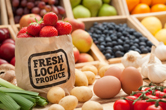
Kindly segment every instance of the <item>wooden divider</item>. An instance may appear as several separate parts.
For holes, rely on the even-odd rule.
[[[0,15],[1,25],[8,25],[8,18],[6,9],[5,0],[0,0]]]

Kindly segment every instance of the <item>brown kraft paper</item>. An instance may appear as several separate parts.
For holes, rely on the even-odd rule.
[[[15,51],[15,55],[16,61],[15,68],[17,83],[17,85],[23,89],[40,93],[40,95],[46,97],[46,95],[49,89],[53,86],[59,86],[64,89],[67,95],[74,86],[75,80],[75,64],[73,51],[73,47],[71,35],[61,35],[63,36],[47,37],[43,37],[23,38],[16,38],[15,47],[16,45]]]

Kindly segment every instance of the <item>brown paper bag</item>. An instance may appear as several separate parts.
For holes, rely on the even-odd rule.
[[[63,36],[48,37],[44,37],[24,38],[16,38],[15,47],[16,45],[15,51],[15,55],[16,61],[15,68],[17,83],[18,86],[26,90],[38,92],[43,96],[45,97],[49,89],[53,86],[59,86],[65,90],[66,94],[69,94],[70,90],[74,87],[75,79],[75,64],[74,60],[73,47],[71,35],[61,35]]]

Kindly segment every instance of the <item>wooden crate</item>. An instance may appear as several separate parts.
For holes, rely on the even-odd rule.
[[[118,16],[122,16],[126,15],[125,12],[122,7],[123,5],[121,2],[121,0],[111,0],[111,5],[114,6],[117,11],[118,15]],[[72,18],[74,18],[71,5],[70,2],[70,0],[66,0],[65,2],[65,6],[69,9],[65,10],[67,11],[67,17]],[[78,18],[81,19],[90,19],[88,18]],[[97,18],[95,17],[91,17],[91,19]],[[98,17],[102,19],[104,17]]]
[[[163,28],[165,23],[166,23],[166,18],[165,20],[166,14],[166,12],[161,12],[159,13],[150,13],[146,14],[132,15],[131,17],[133,20],[137,25],[139,27],[143,29],[146,34],[147,32],[148,37],[152,39],[150,40],[153,40],[157,46],[159,42],[145,27],[141,24],[141,22],[143,19],[143,18],[151,16],[155,16],[156,17],[160,20],[162,24],[162,28]]]
[[[9,18],[9,22],[11,25],[15,25],[14,19],[14,15],[12,9],[12,7],[11,0],[4,0],[6,1],[7,13]],[[68,6],[67,8],[66,6],[66,0],[60,0],[61,7],[62,5],[66,11],[65,18],[67,15]]]
[[[139,32],[143,34],[143,36],[147,37],[155,46],[157,44],[155,39],[151,38],[151,36],[149,36],[146,32],[145,34],[144,29],[142,29],[139,27],[138,26],[133,20],[130,16],[125,16],[117,17],[119,16],[115,16],[113,17],[108,17],[98,18],[90,19],[92,18],[86,19],[81,19],[81,22],[82,20],[85,24],[87,30],[88,29],[92,26],[94,22],[102,23],[103,22],[113,22],[117,24],[123,23],[127,23],[127,24],[129,27],[134,29]],[[105,57],[95,44],[94,44],[91,49],[93,52],[95,56],[96,58],[97,56],[97,60],[98,58],[100,62],[103,62],[111,64],[114,63],[119,63],[121,62],[121,58],[113,58],[108,60],[107,61]],[[144,54],[143,55],[144,57]]]
[[[7,11],[6,10],[5,0],[0,0],[0,25],[7,25],[8,23]]]
[[[16,36],[16,35],[13,29],[10,25],[0,25],[0,28],[7,28],[9,30],[11,38],[14,40],[15,40]]]

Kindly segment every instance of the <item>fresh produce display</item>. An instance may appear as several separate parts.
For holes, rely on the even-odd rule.
[[[14,61],[15,55],[15,41],[12,39],[11,38],[9,30],[6,28],[0,28],[0,45],[1,43],[0,48],[0,64],[9,63],[15,65],[15,59]]]
[[[150,41],[139,32],[138,32],[134,29],[128,27],[127,24],[116,24],[112,22],[106,22],[100,23],[94,22],[93,26],[88,30],[88,33],[91,35],[94,42],[102,53],[103,53],[106,59],[121,57],[127,52],[131,50],[137,51],[138,53],[142,54],[149,53],[151,49],[152,44],[153,45],[151,41]]]
[[[111,0],[106,0],[108,1],[102,0],[70,0],[70,4],[71,4],[74,17],[74,18],[78,19],[76,18],[85,18],[94,17],[109,16],[113,16],[117,15],[117,11],[114,6],[111,6],[110,4]]]
[[[104,110],[101,104],[97,102],[93,101],[88,101],[84,103],[82,107],[82,110]]]
[[[14,19],[15,23],[19,23],[21,17],[24,15],[32,13],[40,15],[42,17],[48,12],[53,12],[57,14],[59,19],[63,19],[61,18],[65,17],[65,12],[66,14],[65,10],[60,4],[61,1],[59,0],[11,0],[12,8],[14,16]]]
[[[6,110],[14,110],[27,109],[27,110],[31,109],[37,105],[40,106],[46,106],[48,103],[46,99],[38,95],[40,94],[36,92],[26,91],[6,81],[1,78],[0,79],[0,99],[1,103],[0,104],[0,108]]]
[[[158,12],[166,11],[166,1],[164,0],[126,0],[126,5],[127,3],[128,10],[130,14],[141,14],[145,13]]]
[[[165,89],[165,87],[163,86],[159,86],[155,85],[152,83],[148,84],[150,85],[141,86],[137,91],[133,91],[130,95],[130,96],[125,97],[122,99],[120,99],[116,101],[115,102],[113,108],[114,106],[114,110],[166,110],[166,105],[165,92],[166,94]]]

